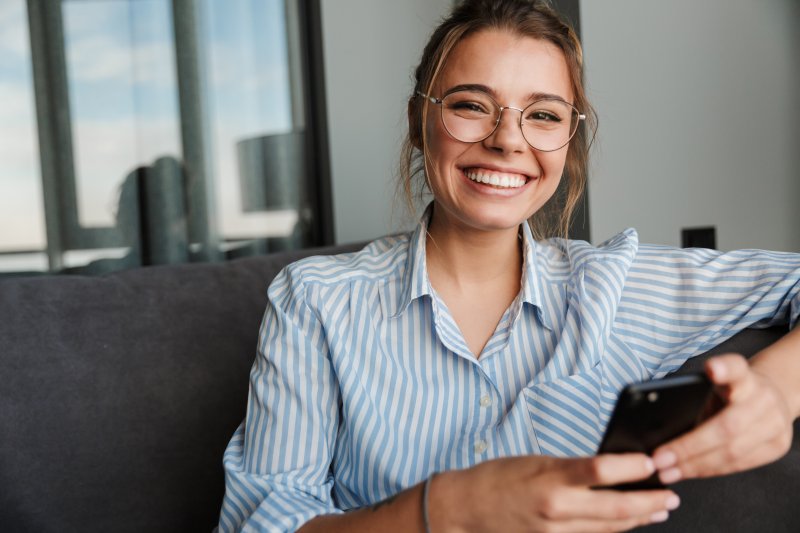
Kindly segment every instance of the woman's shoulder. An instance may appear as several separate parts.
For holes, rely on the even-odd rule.
[[[357,280],[368,280],[380,281],[397,275],[405,265],[408,253],[411,235],[406,233],[381,237],[372,241],[359,250],[351,252],[328,255],[313,255],[287,265],[281,274],[285,277],[304,284],[334,284],[347,283]]]
[[[537,255],[544,261],[554,265],[559,264],[568,265],[574,270],[589,264],[608,262],[630,264],[636,256],[639,249],[638,232],[633,228],[628,228],[597,245],[592,244],[584,240],[557,238],[551,238],[537,242]]]

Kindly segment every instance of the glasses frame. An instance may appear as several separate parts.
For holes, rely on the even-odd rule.
[[[484,91],[465,89],[461,89],[447,93],[441,98],[430,96],[420,91],[416,91],[417,95],[422,97],[434,104],[439,105],[440,114],[440,118],[445,129],[451,137],[458,141],[472,144],[481,142],[493,135],[498,128],[504,110],[509,109],[519,111],[520,113],[518,124],[522,135],[528,145],[535,150],[542,152],[553,152],[561,149],[568,145],[571,140],[576,134],[581,121],[585,121],[586,115],[581,113],[574,105],[559,98],[541,98],[534,101],[522,109],[511,106],[502,106],[489,94]],[[482,138],[472,141],[467,141],[460,139],[453,134],[448,127],[444,119],[443,110],[443,100],[454,93],[467,92],[479,92],[486,95],[495,105],[499,111],[493,128]],[[570,135],[565,143],[557,148],[546,150],[535,147],[528,139],[524,132],[523,125],[523,121],[524,111],[536,103],[545,100],[557,100],[573,108],[577,114],[578,120],[575,129]]]

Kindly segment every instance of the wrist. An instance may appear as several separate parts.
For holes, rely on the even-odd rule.
[[[800,389],[792,386],[793,379],[788,384],[783,378],[780,373],[775,373],[769,365],[759,364],[760,361],[756,361],[751,366],[752,370],[768,380],[769,380],[781,395],[787,407],[792,420],[800,418]]]
[[[447,471],[435,475],[431,481],[428,490],[428,499],[427,504],[430,533],[466,533],[468,530],[470,506],[464,504],[464,497],[461,493],[459,480],[463,472],[457,471]]]
[[[800,389],[797,385],[800,381],[800,329],[800,325],[796,325],[793,329],[773,344],[762,350],[751,359],[751,367],[758,370],[761,374],[767,376],[779,390],[790,410],[790,414],[793,420],[800,417]]]

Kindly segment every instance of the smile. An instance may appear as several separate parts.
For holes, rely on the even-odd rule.
[[[476,168],[464,169],[464,174],[472,181],[505,189],[510,189],[519,188],[525,185],[528,179],[525,175],[508,173]]]

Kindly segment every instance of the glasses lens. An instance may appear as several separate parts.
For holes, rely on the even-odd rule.
[[[454,138],[463,142],[477,142],[487,137],[493,130],[497,122],[499,111],[497,103],[487,94],[479,91],[471,91],[465,90],[452,93],[443,98],[441,110],[443,122],[446,129]]]
[[[534,102],[523,110],[521,123],[523,134],[530,145],[535,148],[542,151],[554,151],[565,146],[576,133],[579,123],[579,112],[571,105],[558,99],[545,99]]]

